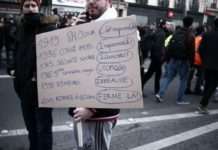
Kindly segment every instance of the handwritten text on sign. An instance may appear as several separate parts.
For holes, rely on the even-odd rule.
[[[135,25],[137,20],[132,15],[131,17],[121,18],[113,20],[102,21],[84,24],[37,35],[36,41],[37,43],[37,71],[38,83],[39,107],[72,107],[76,106],[93,108],[135,108],[143,106],[143,101],[141,89],[140,70],[138,51],[137,30]]]

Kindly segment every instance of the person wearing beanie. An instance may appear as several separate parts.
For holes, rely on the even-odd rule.
[[[41,0],[31,0],[33,1],[35,2],[38,7],[39,8],[40,8],[41,2]],[[21,0],[20,6],[22,11],[24,4],[24,2],[29,1],[31,1],[29,0]]]
[[[217,49],[218,35],[218,18],[216,18],[214,22],[215,29],[214,30],[214,31],[206,33],[203,36],[202,41],[199,48],[199,52],[202,60],[202,64],[205,70],[204,74],[205,78],[205,83],[203,95],[201,99],[200,104],[198,108],[199,113],[203,114],[207,114],[209,113],[207,108],[209,104],[209,101],[212,95],[215,91],[217,86],[218,86],[218,53]]]
[[[20,21],[18,25],[17,38],[17,43],[15,63],[14,70],[14,87],[17,94],[20,99],[22,112],[24,121],[28,132],[29,146],[29,150],[52,150],[52,108],[39,108],[38,105],[37,82],[36,61],[36,41],[35,43],[36,34],[45,32],[50,31],[55,29],[55,23],[50,16],[44,16],[39,13],[40,7],[40,0],[22,0],[21,3],[21,12],[22,16]]]

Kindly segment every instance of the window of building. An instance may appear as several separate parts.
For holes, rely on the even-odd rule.
[[[169,4],[169,0],[158,0],[158,4],[161,8],[162,7],[168,8]]]
[[[213,2],[211,2],[211,8],[212,8],[216,9],[217,7],[217,0],[213,0]]]
[[[175,0],[175,8],[178,9],[183,9],[185,5],[185,0]]]
[[[189,4],[191,12],[192,11],[198,11],[199,7],[199,1],[195,0],[189,0]]]
[[[136,0],[136,3],[146,5],[148,4],[148,0]]]

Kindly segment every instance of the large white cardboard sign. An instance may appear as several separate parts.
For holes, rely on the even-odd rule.
[[[88,23],[37,35],[36,39],[37,59],[37,77],[38,93],[39,107],[78,107],[101,108],[138,108],[143,107],[143,101],[141,88],[140,71],[136,22],[135,16],[128,17],[110,20]]]

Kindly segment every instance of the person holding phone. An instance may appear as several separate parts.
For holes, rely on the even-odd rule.
[[[75,126],[74,132],[77,143],[78,149],[87,150],[109,150],[110,146],[110,143],[112,135],[112,130],[114,127],[120,111],[119,109],[107,109],[87,108],[70,108],[69,110],[69,114],[74,118]],[[86,0],[87,3],[86,8],[86,12],[80,15],[76,23],[77,25],[82,23],[86,23],[89,22],[116,18],[118,16],[116,11],[112,6],[111,8],[112,4],[111,0]],[[76,125],[78,122],[82,123],[83,139],[83,147],[79,149],[78,135],[78,131],[77,133]]]

